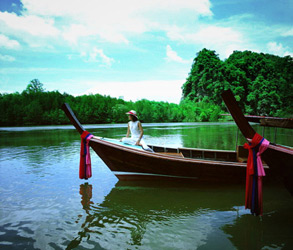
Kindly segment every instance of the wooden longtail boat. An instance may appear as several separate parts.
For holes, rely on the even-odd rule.
[[[184,148],[168,148],[149,145],[155,152],[150,152],[140,149],[124,145],[117,140],[111,140],[95,136],[90,140],[89,145],[98,155],[115,175],[120,180],[132,180],[149,179],[153,180],[160,179],[176,179],[209,182],[244,182],[246,173],[246,164],[237,160],[241,158],[237,151],[215,150]],[[85,131],[68,104],[63,104],[62,108],[76,129],[81,134]]]
[[[247,115],[245,116],[248,121],[253,122],[260,123],[261,126],[272,127],[288,128],[292,129],[293,127],[293,119],[291,118],[285,118],[273,117],[257,116]]]
[[[263,116],[249,115],[245,115],[246,120],[250,122],[258,123],[262,126],[271,127],[279,128],[277,127],[284,128],[288,128],[293,129],[293,118],[289,118],[271,117]],[[230,114],[221,114],[224,116],[230,116]]]
[[[258,122],[264,126],[272,126],[288,128],[292,128],[292,119],[285,119],[266,117],[251,116],[245,117],[243,113],[239,107],[236,100],[233,95],[231,90],[228,90],[222,93],[222,97],[228,109],[239,129],[242,133],[247,139],[252,139],[256,132],[249,123],[248,121]],[[293,195],[293,149],[288,147],[283,146],[270,143],[268,149],[262,154],[262,158],[267,164],[272,172],[274,172],[274,175],[280,175],[285,185],[289,192]]]

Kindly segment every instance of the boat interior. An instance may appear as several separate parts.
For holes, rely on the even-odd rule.
[[[157,146],[149,145],[150,149],[151,147],[155,153],[174,156],[184,158],[200,159],[211,160],[221,161],[240,162],[246,162],[247,160],[248,155],[248,151],[243,148],[243,146],[238,146],[237,151],[229,150],[218,150],[210,149],[188,148],[176,148]]]
[[[214,160],[218,161],[241,162],[246,162],[248,155],[248,150],[244,149],[243,146],[238,146],[236,151],[230,150],[222,150],[208,149],[192,148],[168,147],[153,145],[147,145],[156,153],[176,157],[194,159]],[[121,142],[119,140],[106,138],[98,138],[118,145],[133,148],[139,150],[143,150],[142,147],[134,145],[128,145]]]

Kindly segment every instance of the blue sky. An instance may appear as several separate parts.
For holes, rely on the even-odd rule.
[[[74,95],[98,93],[135,101],[144,98],[158,101],[179,102],[181,97],[181,88],[191,68],[192,61],[198,52],[204,48],[215,50],[221,59],[225,59],[235,50],[248,50],[273,54],[281,56],[289,55],[293,56],[293,0],[287,0],[131,0],[119,1],[115,0],[0,0],[0,93],[22,92],[31,80],[37,78],[44,84],[45,89],[49,91],[56,90]]]

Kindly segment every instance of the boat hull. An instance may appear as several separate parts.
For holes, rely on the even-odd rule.
[[[227,182],[234,182],[245,181],[246,169],[246,164],[236,162],[218,161],[184,158],[177,157],[148,152],[121,146],[116,144],[99,139],[91,139],[90,145],[93,149],[116,176],[119,180],[160,179],[176,179],[194,181]]]

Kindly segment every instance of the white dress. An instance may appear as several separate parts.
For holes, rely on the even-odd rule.
[[[134,121],[129,121],[128,124],[130,131],[131,135],[130,139],[129,137],[126,137],[122,138],[122,142],[126,144],[135,145],[138,140],[140,136],[141,132],[138,125],[139,123],[138,119],[137,121],[133,122]],[[145,150],[149,149],[149,148],[143,138],[143,136],[140,141],[140,143]]]

